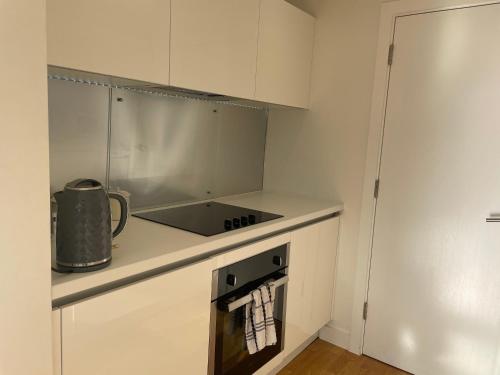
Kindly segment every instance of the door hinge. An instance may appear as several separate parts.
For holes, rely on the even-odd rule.
[[[394,51],[394,44],[392,44],[389,46],[388,57],[388,64],[390,67],[393,63]]]
[[[367,318],[368,304],[368,302],[364,302],[363,311],[363,320],[365,320],[366,322]]]
[[[379,195],[379,192],[380,180],[378,179],[375,180],[374,193],[374,198],[377,199]]]

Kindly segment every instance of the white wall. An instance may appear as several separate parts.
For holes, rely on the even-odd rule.
[[[342,200],[346,206],[342,219],[333,320],[322,334],[337,344],[347,348],[349,344],[351,326],[354,288],[357,259],[357,247],[366,152],[380,8],[381,0],[289,0],[294,4],[317,17],[311,89],[311,111],[292,111],[274,110],[270,112],[266,157],[264,188],[268,190],[285,190],[321,198]]]
[[[0,375],[52,375],[51,360],[51,301],[50,258],[49,196],[47,96],[46,59],[45,0],[7,0],[0,2],[0,117],[1,130],[0,145],[0,206],[2,210],[0,217]]]

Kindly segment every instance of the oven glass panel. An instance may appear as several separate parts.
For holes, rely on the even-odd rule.
[[[215,374],[220,375],[239,375],[252,374],[281,352],[283,346],[284,304],[285,286],[276,287],[276,293],[274,307],[274,320],[277,338],[277,345],[269,346],[254,354],[250,355],[246,347],[245,336],[245,305],[231,312],[227,312],[227,305],[225,300],[216,301],[216,324]],[[235,299],[241,296],[234,296]]]

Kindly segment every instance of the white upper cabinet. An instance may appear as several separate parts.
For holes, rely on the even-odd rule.
[[[170,22],[170,0],[47,0],[48,64],[85,71],[169,85],[169,44]]]
[[[147,375],[182,374],[207,375],[208,366],[209,325],[211,302],[211,285],[213,261],[208,260],[160,275],[62,308],[62,374],[67,375],[88,375],[92,374],[113,375]]]
[[[170,85],[178,87],[244,98],[253,99],[255,92],[255,84],[259,15],[259,0],[172,0],[171,49],[171,62]]]
[[[259,36],[257,66],[256,91],[255,99],[260,101],[296,107],[305,108],[309,107],[310,78],[313,48],[315,19],[311,16],[283,0],[261,0]]]
[[[307,108],[309,104],[309,92],[315,18],[282,0],[47,0],[48,64],[67,68],[217,94],[295,107]]]

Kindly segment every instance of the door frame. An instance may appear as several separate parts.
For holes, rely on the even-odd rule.
[[[368,297],[368,290],[376,207],[377,200],[374,196],[374,188],[375,182],[379,175],[385,117],[386,104],[390,77],[390,67],[388,63],[388,52],[394,36],[394,28],[397,17],[439,11],[496,4],[500,4],[500,0],[400,0],[382,4],[381,9],[373,89],[366,161],[365,165],[360,228],[358,239],[357,271],[355,281],[350,341],[349,351],[362,355],[364,342],[365,322],[363,315],[364,304]],[[397,58],[397,46],[395,46],[395,53]]]

